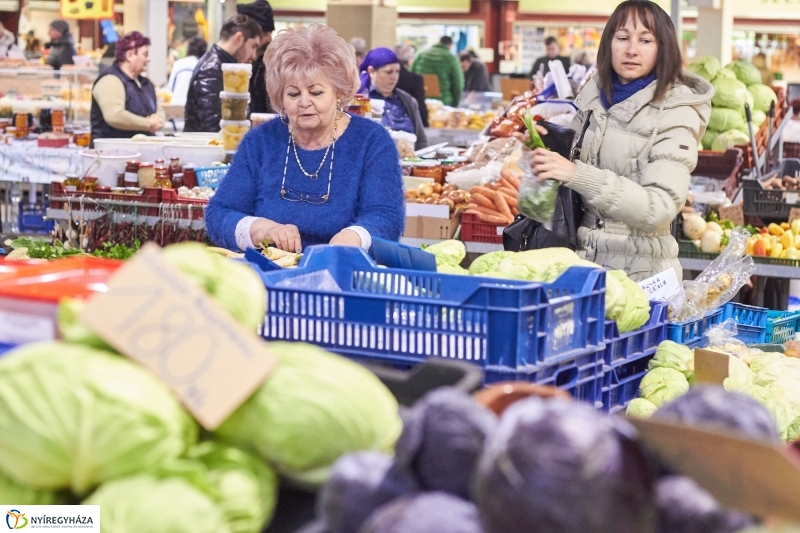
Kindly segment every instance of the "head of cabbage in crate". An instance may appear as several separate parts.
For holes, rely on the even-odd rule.
[[[234,250],[242,250],[265,242],[292,253],[309,245],[330,244],[370,248],[373,237],[397,241],[402,233],[405,219],[403,186],[398,155],[393,140],[382,126],[370,120],[349,115],[345,110],[360,84],[353,48],[326,25],[311,26],[280,32],[265,53],[266,85],[272,105],[281,116],[252,129],[242,140],[232,165],[206,210],[206,225],[209,236],[215,244]]]
[[[670,225],[683,207],[690,185],[690,173],[697,164],[698,144],[704,133],[710,116],[713,87],[706,80],[681,70],[681,53],[670,16],[656,3],[645,0],[629,0],[620,4],[609,19],[601,39],[597,62],[597,75],[588,82],[574,102],[578,109],[572,124],[577,142],[585,131],[579,155],[574,162],[546,149],[536,149],[524,169],[523,190],[519,200],[520,212],[538,220],[543,205],[552,205],[558,190],[554,187],[537,188],[536,184],[552,179],[579,193],[587,210],[578,230],[579,253],[587,259],[615,270],[624,270],[635,282],[672,268],[681,276],[677,242],[670,234]],[[537,125],[539,133],[547,132]]]

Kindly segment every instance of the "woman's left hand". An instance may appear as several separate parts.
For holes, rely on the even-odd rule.
[[[329,244],[333,245],[361,247],[362,245],[361,237],[355,232],[351,230],[345,229],[336,234],[331,240]]]
[[[557,153],[539,148],[534,151],[532,160],[531,167],[539,182],[549,179],[554,179],[563,183],[568,183],[573,177],[576,169],[576,165]]]

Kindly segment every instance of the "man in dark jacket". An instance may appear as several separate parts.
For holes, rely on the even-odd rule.
[[[409,94],[416,100],[423,126],[429,128],[428,119],[428,110],[425,101],[425,90],[423,77],[408,70],[409,64],[413,58],[414,54],[413,48],[408,45],[399,45],[394,48],[400,64],[400,72],[398,81],[396,88],[401,90]]]
[[[273,11],[267,0],[258,0],[249,4],[237,4],[237,12],[242,15],[247,15],[258,23],[262,30],[261,47],[257,53],[257,57],[253,64],[253,73],[250,83],[250,92],[251,96],[250,107],[251,113],[272,113],[271,107],[266,89],[266,82],[265,78],[266,70],[263,60],[267,47],[271,41],[272,33],[275,29]]]
[[[55,20],[50,23],[49,32],[50,42],[44,46],[50,50],[45,63],[52,66],[54,70],[60,70],[63,65],[73,65],[74,61],[73,56],[77,55],[72,36],[67,22],[63,20]]]
[[[564,68],[565,72],[569,72],[570,66],[570,58],[567,56],[561,56],[559,43],[555,37],[551,36],[546,38],[545,43],[546,56],[538,58],[533,65],[530,75],[532,79],[540,71],[543,76],[550,72],[549,61],[557,60],[561,62]]]
[[[184,132],[219,132],[222,115],[220,92],[224,90],[222,65],[226,63],[249,63],[255,59],[262,34],[261,28],[256,21],[245,15],[236,15],[227,20],[220,31],[220,39],[200,60],[194,70],[188,93],[185,108],[185,121]]]
[[[460,61],[464,75],[465,82],[464,89],[465,92],[487,92],[491,90],[489,83],[488,74],[485,65],[479,61],[469,52],[462,52],[459,56]]]

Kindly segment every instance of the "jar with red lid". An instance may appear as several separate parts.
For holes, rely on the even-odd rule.
[[[170,176],[173,176],[175,174],[183,174],[183,168],[180,161],[180,157],[170,157],[169,170]]]
[[[155,178],[154,187],[159,188],[172,188],[172,184],[171,179],[169,172],[169,168],[165,165],[155,166]]]
[[[184,186],[191,189],[198,186],[198,182],[196,173],[194,165],[187,165],[184,167],[183,178]]]
[[[123,185],[118,185],[121,187],[138,187],[138,180],[139,162],[135,161],[127,161],[124,174],[124,181]]]
[[[447,176],[450,172],[452,172],[464,166],[468,163],[465,161],[453,159],[446,160],[441,161],[443,177],[443,181]]]
[[[444,182],[444,178],[442,166],[438,161],[424,161],[417,164],[413,169],[412,175],[415,177],[433,178],[436,183],[443,184]]]

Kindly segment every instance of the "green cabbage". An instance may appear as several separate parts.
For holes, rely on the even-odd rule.
[[[761,73],[757,67],[756,67],[750,62],[743,60],[738,60],[727,65],[725,68],[732,70],[735,74],[738,80],[748,86],[762,83],[762,78]]]
[[[459,266],[466,256],[466,250],[463,242],[456,240],[446,240],[434,245],[428,246],[424,246],[422,249],[434,255],[436,259],[437,266],[447,265],[452,266]]]
[[[642,418],[646,419],[651,417],[655,413],[658,408],[657,406],[648,400],[641,398],[635,398],[629,402],[626,411],[626,416],[633,418]]]
[[[752,114],[752,120],[754,128],[758,129],[767,119],[767,114],[762,111],[753,111]]]
[[[712,100],[712,106],[733,109],[740,113],[744,113],[744,106],[748,101],[748,96],[752,97],[748,91],[746,85],[737,80],[733,80],[726,78],[717,78],[713,83],[715,90]]]
[[[28,344],[7,354],[0,361],[0,468],[17,481],[36,487],[53,489],[70,488],[78,495],[82,495],[99,483],[146,469],[180,455],[197,437],[197,427],[166,386],[137,364],[116,355],[82,346],[55,342]]]
[[[441,273],[447,274],[464,275],[468,275],[469,271],[458,265],[451,265],[445,263],[437,266],[437,271]]]
[[[660,343],[653,358],[648,365],[648,371],[660,367],[665,368],[671,368],[682,373],[691,385],[694,381],[694,353],[691,349],[684,345],[667,340]]]
[[[720,70],[717,77],[716,77],[714,81],[721,78],[726,79],[724,78],[730,79],[737,80],[735,72],[731,69],[727,67],[725,67],[721,69]]]
[[[470,275],[483,275],[494,270],[498,263],[504,258],[513,256],[515,252],[505,251],[495,251],[482,255],[475,259],[470,266],[469,271]]]
[[[800,415],[789,424],[786,430],[785,437],[786,442],[794,442],[800,439]]]
[[[112,481],[104,484],[83,503],[87,505],[100,505],[101,533],[132,533],[136,532],[159,533],[233,533],[225,522],[222,510],[210,497],[183,479],[177,478],[160,479],[156,476],[144,474]]]
[[[710,150],[712,146],[714,141],[719,134],[719,132],[709,129],[707,129],[702,139],[702,147],[706,150]]]
[[[161,478],[181,477],[212,498],[221,510],[231,533],[259,533],[272,517],[276,504],[278,488],[277,476],[273,472],[261,459],[236,448],[213,442],[203,442],[189,451],[184,457],[168,464],[152,473]]]
[[[749,144],[750,140],[749,136],[741,131],[737,130],[731,130],[720,133],[714,140],[711,149],[714,151],[726,151],[737,145],[745,145]]]
[[[689,388],[689,384],[685,376],[680,372],[671,368],[664,368],[662,367],[651,370],[643,377],[639,387],[639,396],[649,401],[658,407],[688,392]]]
[[[692,62],[687,65],[686,70],[703,78],[710,82],[718,75],[721,69],[721,65],[718,59],[713,56],[708,55],[695,58]]]
[[[56,314],[56,319],[58,327],[64,341],[73,344],[82,344],[94,348],[111,352],[117,351],[107,343],[90,329],[79,321],[79,316],[85,305],[84,300],[69,298],[63,298],[59,303]]]
[[[624,312],[626,303],[626,293],[622,283],[616,277],[612,276],[607,273],[606,278],[605,314],[605,319],[614,320]]]
[[[66,503],[62,495],[49,489],[37,489],[19,483],[0,472],[0,505],[56,505]]]
[[[307,484],[318,485],[326,481],[331,465],[345,453],[362,450],[391,451],[402,429],[396,400],[374,374],[358,364],[311,345],[275,342],[268,345],[280,363],[264,384],[216,430],[220,439],[254,451],[286,476]]]
[[[711,129],[718,132],[741,128],[745,125],[745,122],[740,111],[731,109],[717,107],[712,109],[708,126]]]
[[[197,243],[180,243],[163,248],[163,259],[177,267],[196,282],[223,308],[245,327],[253,331],[263,322],[266,310],[266,293],[263,281],[255,271],[245,263],[228,259],[220,255],[208,251],[204,245]]]
[[[624,271],[617,270],[607,272],[607,278],[612,277],[616,279],[621,284],[625,294],[625,305],[621,312],[612,316],[606,313],[606,318],[616,321],[620,333],[624,333],[635,330],[647,323],[650,317],[650,307],[649,300],[645,291],[636,283],[630,280]]]
[[[723,382],[723,386],[726,390],[733,391],[742,391],[755,383],[755,374],[742,360],[734,356],[729,356],[728,372],[728,376]]]
[[[765,113],[769,112],[770,106],[772,102],[778,103],[778,99],[776,93],[769,86],[759,83],[748,86],[748,91],[752,94],[754,104],[752,109]],[[753,118],[755,122],[755,117],[753,117]]]

